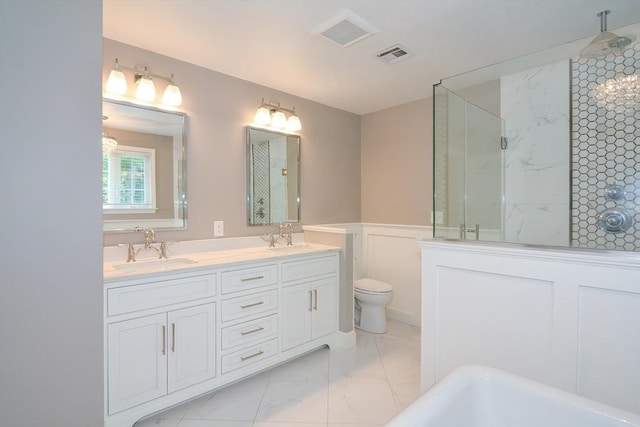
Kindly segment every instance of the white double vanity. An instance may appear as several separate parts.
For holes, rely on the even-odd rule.
[[[130,427],[139,419],[288,360],[323,345],[336,346],[350,345],[353,333],[338,332],[339,311],[338,307],[340,274],[339,248],[307,243],[298,246],[272,248],[260,247],[182,254],[165,260],[151,259],[133,262],[113,261],[104,263],[105,291],[105,425],[111,427]]]

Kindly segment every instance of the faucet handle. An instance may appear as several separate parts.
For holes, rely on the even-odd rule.
[[[134,247],[132,243],[128,243],[124,244],[119,244],[116,246],[121,247],[127,247],[127,258],[126,262],[136,262],[135,258],[136,252]]]

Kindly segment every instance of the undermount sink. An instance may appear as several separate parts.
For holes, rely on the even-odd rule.
[[[113,265],[114,268],[118,270],[128,271],[151,270],[163,270],[167,268],[195,264],[198,262],[189,258],[171,258],[167,259],[149,259],[132,262],[125,262]]]

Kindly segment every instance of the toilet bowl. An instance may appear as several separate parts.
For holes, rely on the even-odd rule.
[[[387,330],[386,311],[386,307],[392,299],[393,293],[393,287],[388,283],[368,278],[364,278],[354,281],[354,290],[356,306],[356,327],[366,332],[377,333],[385,333]]]

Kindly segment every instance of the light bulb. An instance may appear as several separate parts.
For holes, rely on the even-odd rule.
[[[182,98],[181,93],[179,87],[171,83],[166,87],[162,100],[163,104],[176,107],[182,104]]]
[[[285,114],[281,111],[277,111],[272,115],[271,120],[271,126],[278,128],[285,128],[287,124],[287,120]]]
[[[263,106],[261,106],[256,112],[254,120],[255,123],[262,125],[266,125],[270,124],[271,120],[271,115],[269,109]]]
[[[106,85],[105,90],[109,93],[120,95],[126,94],[127,90],[127,85],[126,78],[123,72],[114,68],[110,73]]]
[[[296,131],[301,130],[301,123],[299,117],[294,114],[293,114],[288,118],[286,127],[288,131]]]
[[[153,81],[149,77],[145,76],[141,76],[137,82],[137,88],[135,96],[139,99],[145,101],[151,102],[155,100],[156,95],[155,88]]]

